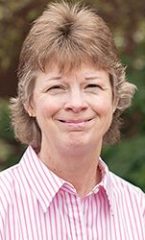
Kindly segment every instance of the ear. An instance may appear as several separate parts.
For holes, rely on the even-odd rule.
[[[31,102],[24,103],[24,108],[26,112],[27,112],[30,117],[35,117],[36,116],[34,110],[32,102],[30,101]]]
[[[116,110],[118,105],[119,99],[120,98],[115,97],[113,101],[113,114]]]

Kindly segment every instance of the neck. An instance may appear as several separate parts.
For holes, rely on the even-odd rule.
[[[101,176],[100,171],[98,165],[98,161],[100,153],[100,151],[91,151],[91,149],[83,154],[81,151],[81,153],[76,151],[69,152],[65,152],[51,151],[45,151],[42,147],[39,156],[40,158],[50,170],[54,172],[56,175],[69,182],[73,185],[77,192],[79,196],[84,196],[93,189],[93,188],[96,184],[100,182]]]

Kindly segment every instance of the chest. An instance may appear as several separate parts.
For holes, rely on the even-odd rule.
[[[139,215],[137,220],[130,209],[126,209],[122,206],[118,206],[116,209],[116,214],[112,214],[109,204],[106,200],[103,195],[99,197],[89,197],[83,200],[67,192],[62,194],[57,195],[54,199],[50,204],[45,212],[42,207],[36,198],[32,197],[23,198],[13,204],[13,205],[9,210],[9,212],[6,224],[7,240],[15,239],[16,240],[78,240],[130,240],[138,240],[145,239],[145,236],[142,228],[143,224],[142,220]]]

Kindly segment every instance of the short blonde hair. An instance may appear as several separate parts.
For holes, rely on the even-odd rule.
[[[112,143],[117,141],[120,136],[120,114],[131,104],[131,100],[135,90],[135,85],[128,82],[125,77],[125,70],[119,60],[115,44],[110,30],[102,18],[91,8],[85,7],[80,4],[71,4],[64,2],[59,3],[50,3],[47,8],[42,14],[34,23],[23,45],[20,57],[18,72],[19,83],[18,84],[18,97],[11,99],[12,126],[13,125],[16,137],[23,143],[32,145],[36,147],[40,147],[41,141],[41,132],[39,127],[35,118],[29,116],[24,107],[24,103],[29,103],[33,91],[34,85],[38,70],[45,71],[46,64],[51,64],[55,63],[59,65],[61,71],[65,70],[69,71],[75,68],[79,68],[80,64],[84,62],[92,62],[97,67],[104,69],[110,74],[110,78],[115,96],[117,96],[118,100],[117,108],[114,114],[112,123],[108,131],[104,137],[104,142]]]

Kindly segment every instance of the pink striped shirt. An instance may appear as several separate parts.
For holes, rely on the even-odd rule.
[[[21,160],[20,163],[0,173],[0,240],[145,240],[145,195],[140,189],[121,179],[109,171],[105,163],[101,159],[99,164],[102,174],[102,180],[86,197],[82,198],[78,197],[74,188],[71,184],[61,179],[49,170],[39,159],[31,147],[28,147]]]

